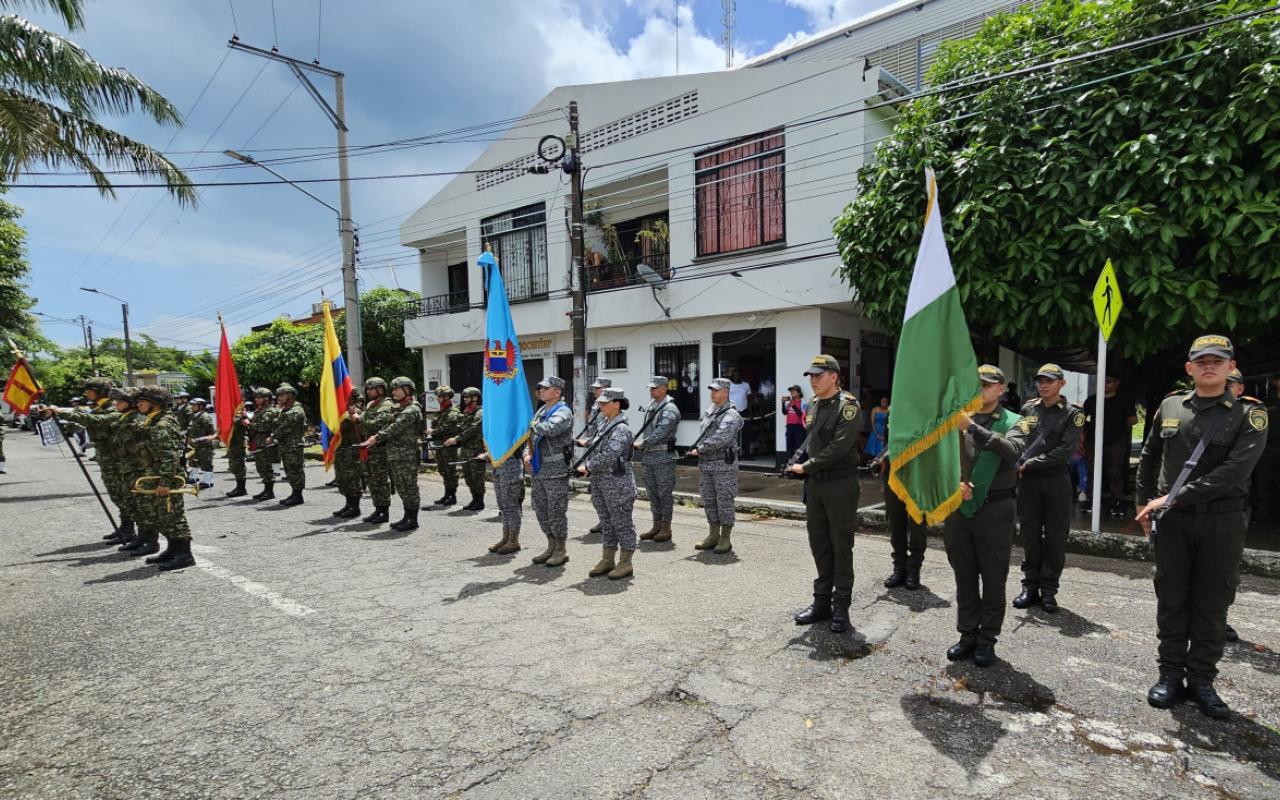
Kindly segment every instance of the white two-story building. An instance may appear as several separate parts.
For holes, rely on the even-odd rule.
[[[817,352],[831,353],[843,363],[848,389],[874,396],[892,385],[888,341],[873,323],[862,318],[851,290],[841,279],[831,224],[857,192],[856,172],[894,125],[893,101],[916,89],[938,40],[970,35],[984,14],[1010,5],[983,0],[937,0],[897,5],[731,71],[555,88],[497,142],[401,226],[401,243],[419,250],[422,302],[405,326],[406,345],[421,350],[428,387],[446,383],[456,390],[482,382],[486,297],[476,260],[488,245],[501,265],[529,386],[551,373],[571,382],[569,179],[556,165],[545,175],[525,171],[544,163],[534,151],[543,135],[566,135],[569,101],[578,102],[587,215],[587,320],[590,375],[609,378],[643,406],[649,375],[666,375],[685,420],[678,442],[691,445],[710,377],[733,376],[746,386],[732,394],[745,407],[744,462],[773,466],[784,449],[784,421],[778,411],[789,386],[809,387],[800,374]],[[891,57],[906,80],[874,62]]]

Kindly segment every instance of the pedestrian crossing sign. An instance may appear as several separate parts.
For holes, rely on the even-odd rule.
[[[1104,340],[1109,341],[1123,304],[1115,272],[1110,260],[1108,260],[1095,286],[1093,293],[1093,302],[1096,314]]]

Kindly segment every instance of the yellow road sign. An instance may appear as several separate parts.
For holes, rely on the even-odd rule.
[[[1101,331],[1105,340],[1109,341],[1119,315],[1123,306],[1123,302],[1115,272],[1110,260],[1108,260],[1095,286],[1093,293],[1093,303]]]

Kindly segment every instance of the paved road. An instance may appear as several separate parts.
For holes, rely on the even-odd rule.
[[[1006,661],[988,670],[949,664],[941,653],[954,640],[951,575],[940,552],[930,551],[921,592],[885,591],[888,542],[872,535],[858,539],[853,634],[795,627],[790,616],[807,601],[812,570],[801,524],[740,519],[731,557],[695,554],[691,545],[704,531],[700,512],[678,508],[673,545],[643,547],[632,582],[586,578],[600,551],[584,533],[594,518],[584,497],[571,504],[570,563],[561,570],[530,565],[531,547],[513,557],[489,556],[484,548],[500,536],[491,512],[423,515],[428,525],[409,536],[326,518],[342,504],[332,490],[310,490],[306,505],[290,509],[222,499],[191,503],[200,567],[165,575],[97,545],[103,525],[73,464],[17,435],[6,441],[10,472],[0,482],[0,794],[17,798],[568,798],[1105,797],[1276,798],[1280,786],[1280,583],[1247,577],[1232,619],[1244,638],[1225,658],[1220,691],[1243,715],[1225,723],[1207,720],[1190,706],[1160,713],[1143,702],[1154,668],[1153,595],[1144,565],[1072,557],[1058,616],[1012,611],[998,652]],[[438,497],[439,485],[424,477],[424,497]],[[319,469],[308,467],[312,487],[324,482]]]

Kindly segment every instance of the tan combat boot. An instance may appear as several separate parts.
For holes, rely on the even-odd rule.
[[[616,566],[614,558],[618,548],[604,547],[601,561],[589,571],[589,577],[597,577],[605,575],[613,570]]]
[[[639,535],[639,539],[644,540],[655,540],[662,530],[662,521],[655,518],[652,527],[647,531]]]
[[[666,542],[672,540],[671,520],[662,520],[660,524],[660,531],[653,537],[653,541],[658,542]]]
[[[512,554],[521,550],[519,542],[519,531],[509,531],[509,537],[506,543],[500,547],[496,552],[498,554]]]
[[[720,530],[720,539],[713,551],[717,553],[727,553],[732,550],[731,535],[733,525],[721,525]]]
[[[559,567],[566,563],[569,559],[566,550],[566,538],[553,537],[553,556],[545,562],[548,567]]]
[[[496,553],[503,547],[506,545],[510,537],[510,532],[504,525],[502,532],[502,539],[496,544],[489,546],[488,550],[492,553]]]
[[[720,532],[721,526],[717,523],[709,523],[709,535],[702,541],[695,545],[695,549],[700,550],[706,550],[711,549],[717,546],[720,540]]]
[[[608,573],[608,578],[614,580],[632,576],[633,572],[632,561],[633,551],[622,550],[617,566],[613,570]]]
[[[533,557],[532,562],[535,564],[542,564],[547,562],[555,553],[555,538],[548,535],[546,536],[547,542],[547,548],[541,553]]]

